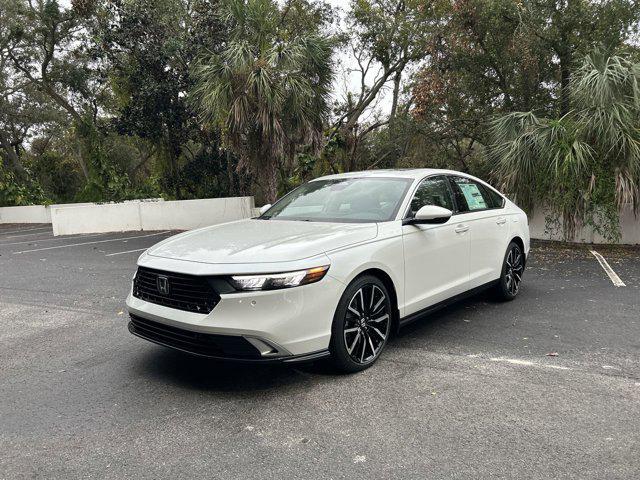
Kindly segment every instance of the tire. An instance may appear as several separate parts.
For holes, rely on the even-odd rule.
[[[511,242],[508,247],[504,257],[500,278],[494,290],[496,296],[498,300],[507,301],[511,301],[517,296],[519,292],[525,265],[525,258],[524,253],[519,245],[515,242]]]
[[[385,347],[391,333],[392,315],[392,309],[389,292],[381,280],[371,275],[365,275],[355,279],[346,289],[341,298],[335,313],[332,328],[332,334],[329,348],[333,365],[343,373],[352,373],[361,371],[371,366],[379,357]]]

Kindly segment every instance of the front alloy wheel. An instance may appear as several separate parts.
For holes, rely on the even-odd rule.
[[[363,276],[353,282],[346,290],[341,299],[335,314],[330,348],[334,364],[343,371],[352,372],[363,370],[375,362],[386,345],[391,329],[392,314],[390,298],[387,290],[383,283],[377,278],[372,276]]]

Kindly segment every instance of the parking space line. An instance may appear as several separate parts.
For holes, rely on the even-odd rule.
[[[105,254],[105,257],[120,255],[131,253],[144,251],[148,249],[148,248],[149,247],[145,248],[130,250],[121,252],[117,252],[108,254]]]
[[[13,254],[21,254],[31,252],[50,250],[57,249],[79,246],[95,244],[110,242],[115,241],[123,241],[140,238],[144,238],[161,235],[171,232],[169,231],[164,231],[145,235],[141,235],[126,237],[121,237],[113,239],[109,239],[93,241],[89,242],[83,242],[71,244],[54,246],[28,250],[13,252]]]
[[[615,272],[611,267],[606,260],[601,254],[594,250],[590,250],[590,251],[598,261],[611,280],[615,287],[625,287],[626,285]]]
[[[106,235],[106,233],[100,233],[96,234],[87,234],[74,236],[70,238],[67,236],[61,236],[50,238],[37,239],[14,242],[0,243],[0,247],[4,246],[8,246],[26,244],[31,244],[35,243],[57,241],[64,240],[85,238],[89,238]]]
[[[565,366],[549,364],[538,363],[526,360],[519,359],[515,359],[500,357],[489,358],[492,362],[502,362],[516,365],[525,366],[529,366],[547,368],[561,370],[571,370],[571,368]]]

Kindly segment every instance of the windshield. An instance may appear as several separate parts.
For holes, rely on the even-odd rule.
[[[289,193],[263,214],[260,219],[270,219],[335,222],[379,222],[393,220],[412,180],[404,178],[369,178],[348,178],[312,181],[301,186]]]

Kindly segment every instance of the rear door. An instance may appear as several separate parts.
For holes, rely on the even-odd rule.
[[[453,216],[447,223],[434,225],[406,225],[402,226],[405,269],[405,317],[462,292],[467,289],[469,258],[469,231]],[[423,205],[436,205],[454,211],[455,207],[449,182],[444,175],[428,177],[422,180],[416,189],[405,217],[412,217]]]
[[[469,289],[483,285],[499,278],[505,253],[509,239],[509,227],[504,207],[504,199],[498,194],[478,181],[462,176],[449,176],[457,206],[456,222],[462,223],[469,227],[469,238],[470,242],[469,257]]]

